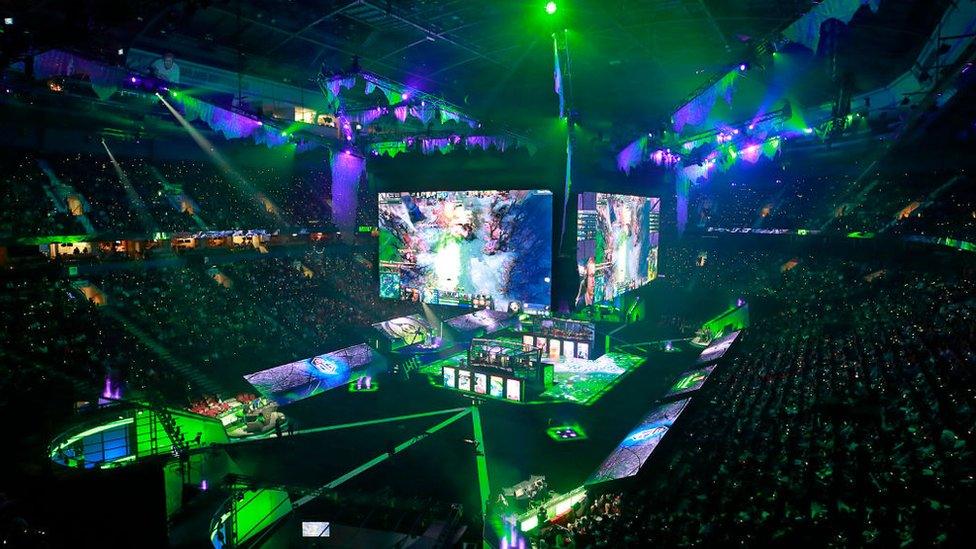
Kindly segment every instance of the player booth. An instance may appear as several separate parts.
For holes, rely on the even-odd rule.
[[[549,362],[558,362],[565,358],[588,359],[597,354],[594,348],[595,328],[594,323],[566,319],[526,316],[520,322],[520,330],[524,349],[537,348],[540,352],[543,360]]]
[[[466,358],[456,366],[446,366],[442,368],[443,383],[445,387],[465,392],[516,402],[521,402],[537,396],[553,384],[553,365],[542,363],[540,349],[524,349],[521,343],[503,340],[481,339],[473,339]]]

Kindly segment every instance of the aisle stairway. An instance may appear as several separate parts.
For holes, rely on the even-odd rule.
[[[99,309],[105,314],[111,318],[150,349],[164,362],[205,393],[212,394],[225,394],[233,391],[217,382],[191,365],[179,359],[167,350],[165,346],[160,343],[147,332],[132,322],[122,313],[116,310],[111,304]]]

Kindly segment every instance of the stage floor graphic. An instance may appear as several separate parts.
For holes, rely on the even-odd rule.
[[[540,396],[555,400],[568,401],[588,405],[596,401],[608,390],[618,383],[625,375],[639,367],[645,362],[644,358],[620,352],[611,352],[594,360],[567,358],[554,364],[554,385]]]

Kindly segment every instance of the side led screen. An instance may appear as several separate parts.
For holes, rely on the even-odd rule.
[[[585,483],[591,484],[633,476],[637,473],[660,442],[689,402],[689,397],[656,408],[646,415],[642,420],[611,453]]]
[[[581,280],[576,299],[577,306],[587,306],[611,300],[622,293],[639,287],[657,278],[659,231],[660,199],[656,198],[602,193],[581,193],[578,200],[577,239],[577,264]]]
[[[510,326],[515,323],[515,318],[506,312],[491,310],[480,310],[446,320],[445,323],[460,334],[478,333],[485,334],[489,334]]]
[[[696,364],[704,364],[721,358],[726,353],[742,331],[734,331],[722,337],[712,341],[710,345],[700,354],[697,360]]]
[[[330,537],[331,533],[330,524],[329,522],[316,522],[302,521],[302,537]]]
[[[480,394],[487,394],[487,378],[486,374],[476,373],[474,375],[474,392]]]
[[[366,344],[361,344],[243,376],[259,393],[281,405],[311,397],[364,376],[373,374],[384,368],[384,362],[381,356]]]
[[[443,383],[445,387],[453,388],[455,387],[456,369],[448,367],[443,367]]]
[[[521,383],[519,380],[511,379],[506,379],[506,392],[505,396],[508,400],[517,401],[521,401]]]
[[[471,372],[466,370],[458,370],[458,389],[465,391],[471,391]]]
[[[393,348],[397,348],[424,342],[432,334],[433,330],[428,321],[421,315],[411,315],[404,317],[400,317],[372,324],[373,328],[381,333],[390,341]]]
[[[714,371],[715,366],[708,366],[708,367],[687,371],[681,374],[675,381],[665,396],[672,396],[684,394],[696,391],[702,387],[710,374]]]
[[[504,398],[504,378],[497,376],[490,376],[490,396],[497,398]]]
[[[552,221],[552,194],[548,191],[457,191],[451,192],[400,193],[379,193],[379,284],[381,297],[418,301],[435,304],[480,307],[506,311],[517,311],[549,306],[550,300]]]

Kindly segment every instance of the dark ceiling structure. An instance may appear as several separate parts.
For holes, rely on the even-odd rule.
[[[554,116],[552,33],[566,29],[572,63],[571,78],[582,125],[596,131],[630,134],[654,120],[665,119],[684,97],[712,76],[750,56],[757,46],[816,4],[810,0],[581,0],[558,2],[556,14],[547,14],[541,1],[509,0],[340,0],[315,2],[292,0],[189,0],[181,2],[92,0],[50,1],[13,3],[21,34],[3,36],[10,56],[51,47],[99,49],[103,58],[111,58],[120,49],[137,48],[150,51],[172,51],[180,58],[225,69],[309,87],[319,71],[342,71],[357,59],[363,69],[443,97],[469,109],[476,116],[527,129]],[[931,31],[948,0],[882,1],[877,13],[863,8],[829,51],[813,56],[802,85],[810,103],[830,97],[834,71],[848,72],[856,90],[870,89],[904,70]]]

